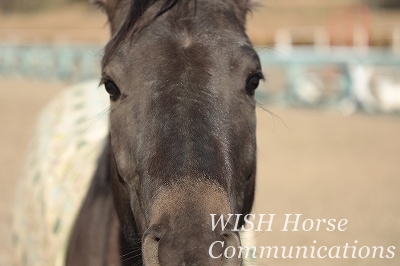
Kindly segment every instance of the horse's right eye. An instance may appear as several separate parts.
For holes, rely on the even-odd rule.
[[[259,84],[259,81],[264,78],[261,72],[258,72],[249,76],[246,82],[246,93],[250,96],[254,96],[256,90]]]
[[[109,80],[104,82],[105,88],[109,95],[111,100],[116,100],[121,94],[119,89],[117,85],[112,81]]]

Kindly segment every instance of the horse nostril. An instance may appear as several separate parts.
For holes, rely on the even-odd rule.
[[[222,266],[236,266],[241,265],[241,257],[236,251],[240,246],[240,238],[238,233],[236,232],[230,232],[224,231],[226,232],[221,232],[221,236],[222,236],[224,240],[224,244],[222,253],[221,254],[224,258]]]
[[[161,240],[161,236],[156,234],[152,231],[148,231],[143,235],[142,246],[142,254],[144,265],[153,265],[155,266],[160,265],[158,256],[159,242]]]
[[[224,231],[222,232],[221,233],[221,234],[224,239],[224,240],[228,241],[233,242],[239,241],[240,243],[240,238],[238,233],[236,232],[228,231]]]
[[[223,238],[227,240],[231,237],[229,233],[224,233],[222,234]]]

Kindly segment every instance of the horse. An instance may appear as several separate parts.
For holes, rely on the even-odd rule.
[[[254,97],[255,91],[263,76],[259,58],[245,31],[246,16],[251,6],[249,0],[95,0],[95,4],[101,7],[107,14],[112,36],[105,48],[101,66],[102,72],[101,81],[110,98],[109,134],[88,192],[80,210],[69,240],[65,265],[163,265],[241,265],[242,259],[238,256],[210,256],[210,246],[217,241],[224,244],[214,246],[213,254],[223,254],[228,246],[241,246],[241,240],[234,221],[229,221],[224,229],[218,227],[213,229],[211,215],[226,217],[230,214],[250,214],[255,192],[256,160],[256,102]],[[239,227],[244,224],[243,216],[237,216]]]

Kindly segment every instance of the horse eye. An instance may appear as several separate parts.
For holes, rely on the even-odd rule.
[[[112,81],[109,80],[104,82],[105,88],[108,93],[110,96],[111,100],[116,100],[121,94],[119,89],[116,84]]]
[[[260,79],[264,78],[262,76],[262,75],[257,73],[252,75],[247,79],[246,86],[246,93],[251,96],[253,96],[255,94],[255,90],[256,90],[259,84]]]

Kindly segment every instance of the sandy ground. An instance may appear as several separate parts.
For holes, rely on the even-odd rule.
[[[330,113],[321,111],[286,109],[270,106],[274,116],[263,110],[258,110],[258,124],[259,166],[256,203],[253,212],[257,214],[276,214],[272,226],[272,232],[256,232],[255,246],[313,246],[317,248],[321,246],[343,246],[347,243],[361,247],[383,246],[387,256],[386,247],[395,246],[395,257],[391,259],[309,259],[305,261],[298,259],[260,259],[258,265],[400,265],[400,237],[400,197],[398,192],[400,185],[400,117],[382,116],[371,116],[360,114],[345,117],[337,113]],[[12,80],[1,78],[0,101],[0,164],[2,172],[0,176],[0,265],[12,265],[11,256],[12,251],[9,233],[9,221],[14,189],[23,161],[31,130],[38,112],[45,103],[57,93],[65,84],[34,81]],[[306,219],[348,219],[347,230],[341,232],[337,229],[332,232],[326,231],[326,226],[321,226],[320,231],[315,231],[315,227],[310,231],[282,232],[285,214],[301,214],[300,223]],[[268,226],[263,224],[262,229],[266,230]]]
[[[285,109],[271,109],[279,116],[284,124],[265,112],[258,112],[258,122],[259,168],[256,205],[253,213],[277,214],[271,232],[260,232],[257,237],[257,245],[300,246],[330,247],[334,246],[355,245],[359,249],[363,246],[382,246],[386,248],[394,245],[398,253],[400,249],[400,195],[398,191],[400,184],[400,117],[369,116],[360,114],[344,117],[338,114],[314,111]],[[264,265],[400,265],[400,254],[391,259],[314,259],[302,260],[294,259],[262,260]],[[337,229],[331,232],[327,231],[325,225],[318,232],[315,225],[311,231],[285,232],[280,231],[284,228],[285,214],[293,214],[290,220],[294,220],[294,214],[301,214],[300,224],[307,219],[348,219],[347,230],[342,232]],[[309,229],[310,221],[304,228]]]

